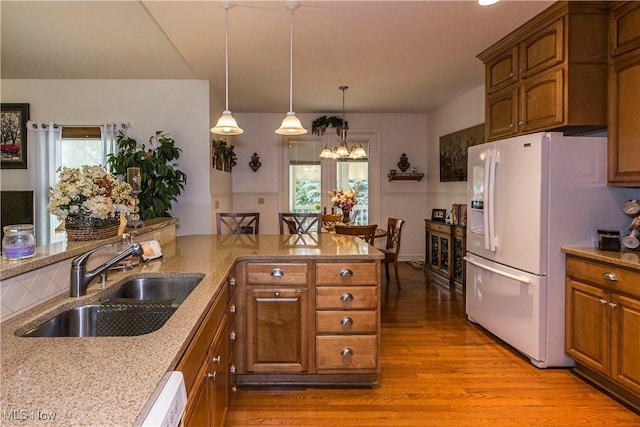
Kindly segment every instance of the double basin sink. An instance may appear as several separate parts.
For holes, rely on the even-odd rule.
[[[22,337],[84,337],[107,336],[133,336],[146,334],[159,329],[202,280],[203,275],[198,276],[156,277],[133,278],[127,281],[113,291],[88,304],[68,309],[26,331],[18,330],[15,334]]]

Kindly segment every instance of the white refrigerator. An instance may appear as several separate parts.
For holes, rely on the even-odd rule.
[[[564,352],[565,258],[561,246],[596,247],[596,229],[611,229],[623,232],[628,228],[629,220],[620,209],[627,198],[640,196],[637,190],[606,187],[606,137],[565,137],[560,133],[536,133],[470,147],[468,151],[468,169],[467,200],[468,208],[466,264],[467,268],[466,311],[469,320],[478,324],[526,356],[537,367],[568,367],[574,365]]]

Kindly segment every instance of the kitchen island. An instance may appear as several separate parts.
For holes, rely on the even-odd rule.
[[[281,261],[302,263],[320,261],[328,263],[371,261],[378,265],[383,256],[379,251],[360,240],[327,234],[315,236],[281,235],[230,236],[202,235],[182,236],[162,246],[163,257],[146,263],[134,270],[111,274],[103,290],[99,282],[90,285],[86,296],[78,298],[58,297],[2,323],[1,332],[1,365],[3,425],[49,420],[54,425],[94,425],[109,426],[136,425],[142,421],[163,385],[162,380],[166,372],[176,369],[214,300],[224,287],[225,282],[239,262],[255,263]],[[15,331],[25,331],[41,322],[43,315],[82,305],[100,298],[132,277],[149,277],[204,274],[200,283],[160,329],[146,335],[127,337],[41,338],[15,336]]]

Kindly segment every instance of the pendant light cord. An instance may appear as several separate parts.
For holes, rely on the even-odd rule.
[[[225,90],[226,106],[225,111],[229,111],[229,101],[228,103],[229,98],[228,94],[229,92],[228,87],[229,89],[228,72],[228,37],[229,39],[228,32],[228,21],[229,7],[224,8],[226,12],[225,23]]]
[[[294,12],[295,8],[291,6],[290,11],[291,15],[290,20],[290,106],[289,111],[293,111],[292,104],[292,99],[293,77],[293,39],[294,35],[293,31],[294,21]]]

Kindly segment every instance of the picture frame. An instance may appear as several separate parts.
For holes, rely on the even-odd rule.
[[[29,119],[29,103],[2,103],[0,115],[0,169],[27,169],[27,122]]]
[[[468,148],[472,146],[481,144],[485,142],[484,135],[484,123],[439,137],[440,169],[440,182],[446,182],[467,181],[467,170]]]
[[[431,221],[438,222],[442,222],[444,223],[446,219],[447,213],[446,209],[432,209]]]

